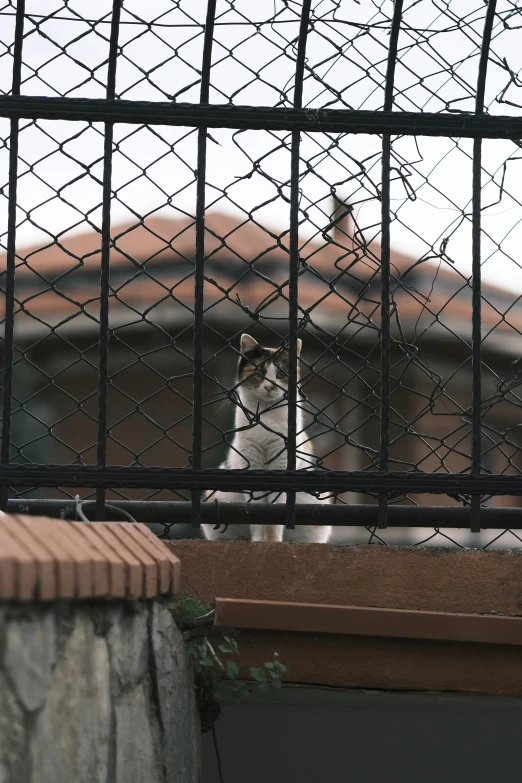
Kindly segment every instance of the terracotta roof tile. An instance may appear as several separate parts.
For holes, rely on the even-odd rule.
[[[59,597],[58,582],[54,559],[46,546],[42,545],[39,539],[31,534],[24,525],[19,524],[17,516],[8,516],[3,513],[0,517],[0,526],[21,548],[32,559],[36,566],[37,580],[34,587],[37,596],[43,600],[50,600]],[[34,589],[29,597],[20,581],[16,586],[17,594],[22,601],[34,596]]]
[[[155,559],[151,557],[141,543],[137,542],[130,529],[132,523],[118,522],[107,522],[104,526],[117,538],[122,548],[121,553],[123,548],[138,562],[141,581],[139,589],[138,596],[153,597],[159,593],[159,572],[158,565]]]
[[[75,562],[70,554],[68,545],[63,535],[62,522],[40,517],[28,517],[20,515],[15,518],[19,531],[23,530],[37,542],[44,552],[54,560],[54,564],[57,574],[57,597],[64,598],[74,598],[76,594]]]
[[[19,525],[25,527],[28,533],[36,537],[57,560],[59,587],[59,595],[64,598],[73,597],[83,598],[93,596],[93,568],[90,554],[74,534],[70,535],[67,523],[59,520],[54,520],[44,517],[33,517],[20,515],[16,517]]]
[[[110,572],[111,566],[121,566],[121,583],[124,585],[123,567],[115,554],[109,557],[107,551],[98,545],[98,538],[96,535],[90,536],[91,526],[83,523],[66,522],[73,537],[77,537],[78,543],[89,556],[92,564],[92,597],[106,597],[113,594],[111,590]],[[124,588],[119,594],[124,594]]]
[[[88,540],[92,548],[97,550],[103,560],[108,566],[108,580],[105,582],[105,576],[102,575],[103,585],[107,590],[102,594],[115,598],[123,598],[126,594],[126,566],[125,562],[114,547],[115,543],[111,537],[108,542],[102,523],[78,523],[70,522],[70,526],[77,526],[80,534]]]
[[[0,517],[0,599],[13,599],[19,596],[21,600],[29,600],[34,597],[38,580],[38,564],[36,559],[12,533],[8,524],[2,523],[4,518]]]
[[[98,597],[117,598],[150,598],[179,591],[180,577],[180,561],[143,524],[123,522],[91,523],[70,522],[40,517],[0,515],[0,599],[25,601],[37,598],[44,600]]]
[[[195,225],[192,218],[171,219],[150,216],[142,222],[115,225],[112,230],[111,267],[114,273],[111,317],[121,317],[133,324],[145,310],[153,321],[158,308],[172,308],[173,297],[183,303],[183,313],[190,318],[193,296],[193,279],[186,263],[192,264],[195,250]],[[283,285],[288,268],[288,234],[257,225],[254,221],[210,211],[206,216],[205,248],[212,282],[205,282],[205,303],[207,307],[219,303],[219,317],[226,317],[238,303],[226,301],[227,294],[232,300],[239,296],[243,304],[254,310],[268,299],[279,296],[274,307],[286,307],[287,287]],[[99,305],[100,234],[94,231],[74,236],[62,236],[58,244],[18,249],[17,324],[40,318],[52,326],[77,314],[86,328],[96,329]],[[325,280],[308,270],[300,277],[299,302],[302,309],[311,310],[312,318],[336,318],[345,321],[355,303],[361,316],[378,322],[377,306],[380,247],[373,242],[356,257],[351,254],[352,242],[349,237],[336,235],[335,243],[319,235],[319,239],[303,240],[300,252],[304,264],[310,264]],[[438,266],[429,260],[420,264],[417,258],[394,251],[391,259],[392,275],[401,276],[405,284],[396,288],[395,299],[402,322],[413,324],[419,316],[434,318],[424,308],[440,314],[440,320],[459,319],[459,330],[466,334],[470,331],[471,290],[457,270],[445,264]],[[500,323],[499,330],[507,330],[511,324],[522,331],[522,304],[513,305],[513,293],[485,283],[483,287],[483,324],[488,329]],[[255,258],[254,268],[263,271],[263,263],[278,264],[266,272],[274,284],[247,271]],[[73,267],[79,267],[69,276],[61,277],[55,284],[57,291],[42,281],[42,275],[51,281]],[[329,282],[343,269],[347,270],[336,285],[338,291],[331,291]],[[361,289],[374,277],[372,288],[360,297]],[[507,324],[498,314],[509,309]],[[5,254],[0,256],[0,270],[5,267]]]
[[[137,547],[147,554],[155,563],[157,568],[157,576],[156,581],[160,583],[154,587],[161,593],[167,593],[173,581],[171,577],[169,556],[170,554],[166,548],[160,549],[157,545],[157,541],[151,541],[148,536],[144,535],[144,531],[148,531],[152,537],[154,535],[145,527],[138,527],[130,525],[127,531],[129,536],[133,538],[136,543]]]

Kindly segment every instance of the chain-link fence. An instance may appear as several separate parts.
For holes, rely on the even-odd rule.
[[[519,370],[522,318],[520,142],[522,135],[520,9],[515,2],[303,0],[208,0],[207,4],[178,0],[103,0],[89,7],[75,0],[21,0],[1,6],[0,98],[3,324],[3,420],[0,475],[3,508],[69,515],[77,498],[93,501],[92,516],[103,519],[107,502],[174,534],[177,522],[241,523],[334,525],[334,540],[516,544],[522,490]]]

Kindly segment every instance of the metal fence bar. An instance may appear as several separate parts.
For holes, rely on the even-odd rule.
[[[105,122],[104,145],[102,211],[101,261],[100,276],[100,318],[99,341],[99,375],[97,461],[98,466],[105,466],[107,455],[107,406],[108,384],[109,324],[110,262],[111,238],[111,197],[113,138],[113,122]],[[113,0],[106,94],[108,100],[114,100],[115,96],[116,70],[118,50],[118,37],[122,0]],[[96,518],[104,521],[105,505],[105,489],[98,486],[96,494]]]
[[[388,527],[451,528],[469,528],[469,509],[457,506],[420,506],[390,505],[388,509]],[[285,524],[286,512],[284,504],[227,503],[225,512],[222,504],[210,501],[201,503],[201,516],[204,523],[213,525],[225,523],[229,525],[260,524]],[[358,504],[348,505],[338,505],[297,504],[295,515],[295,525],[322,524],[337,526],[375,526],[378,521],[378,506]],[[153,525],[191,524],[191,501],[111,500],[109,505],[133,516],[136,520]],[[27,514],[65,519],[74,519],[76,515],[76,504],[73,500],[55,499],[10,499],[8,505],[8,512],[12,514]],[[522,530],[522,516],[517,508],[492,508],[484,507],[482,511],[482,528]],[[90,518],[89,506],[83,506],[84,513]]]
[[[289,280],[289,339],[288,351],[289,357],[288,380],[288,421],[287,444],[287,470],[296,470],[296,428],[298,395],[297,388],[297,350],[298,328],[298,286],[299,264],[299,172],[300,150],[300,130],[293,130],[291,144],[290,207],[290,232],[289,243],[290,247]],[[310,14],[311,0],[303,0],[298,41],[294,94],[294,108],[302,108],[302,101],[306,46]],[[294,528],[296,498],[295,491],[288,491],[286,498],[286,527],[290,529]]]
[[[0,452],[0,462],[6,465],[10,462],[13,382],[14,343],[15,279],[16,257],[16,232],[19,120],[13,117],[10,124],[8,225],[6,272],[4,343],[4,368],[3,391],[2,436]],[[19,0],[17,5],[14,44],[12,89],[13,95],[18,96],[20,92],[25,4],[25,0]],[[0,510],[6,510],[10,485],[4,482],[0,487]]]
[[[9,465],[0,466],[0,481],[24,486],[123,487],[180,490],[198,490],[209,489],[227,491],[245,491],[245,470],[205,469],[199,470],[176,468],[108,465],[104,467],[84,465]],[[422,493],[460,495],[484,492],[484,475],[460,474],[433,474],[416,471],[403,472],[329,471],[268,471],[248,470],[248,488],[254,491],[281,492],[291,490],[317,493],[355,491],[374,495],[380,492]],[[518,474],[492,474],[487,476],[487,494],[522,495],[522,483]]]
[[[193,420],[191,464],[193,468],[201,468],[202,452],[203,386],[203,331],[205,240],[205,191],[206,169],[207,132],[206,126],[200,126],[198,133],[197,177],[196,230],[196,251],[194,275],[194,323],[193,346]],[[209,100],[210,77],[215,14],[216,10],[216,0],[208,0],[202,60],[200,98],[201,104],[208,104]],[[201,492],[197,490],[192,493],[192,523],[196,528],[200,523]]]
[[[390,409],[390,221],[390,192],[391,138],[390,134],[384,134],[382,148],[381,224],[381,323],[380,338],[381,360],[380,441],[379,469],[384,472],[389,471]],[[393,104],[393,92],[395,68],[402,12],[403,0],[395,0],[388,53],[384,100],[384,111],[391,111]],[[379,496],[379,529],[387,528],[388,495],[382,492]]]
[[[473,143],[472,198],[472,436],[471,465],[472,473],[478,477],[481,473],[482,427],[481,406],[482,402],[481,353],[481,187],[482,155],[482,139],[476,138]],[[496,6],[496,0],[489,0],[485,19],[478,73],[475,110],[476,115],[484,114],[484,100],[489,51]],[[481,516],[480,493],[471,496],[471,532],[479,532],[481,528]]]
[[[296,108],[233,105],[229,104],[207,105],[184,103],[117,100],[111,102],[101,99],[24,96],[1,96],[0,101],[0,117],[96,122],[110,121],[120,123],[196,127],[204,127],[282,131],[299,130],[309,133],[315,132],[442,136],[444,137],[518,139],[522,138],[522,117],[513,116],[479,115],[468,113],[442,113],[371,110]]]
[[[483,494],[522,496],[519,473],[496,475],[482,471],[482,429],[490,425],[485,411],[490,378],[482,380],[482,316],[481,263],[481,202],[482,138],[522,139],[522,117],[488,116],[483,106],[497,0],[487,0],[476,87],[474,112],[393,112],[395,71],[398,58],[403,0],[395,0],[391,22],[382,111],[302,108],[308,30],[314,30],[316,16],[311,17],[311,0],[302,0],[298,37],[287,43],[296,56],[293,107],[239,106],[230,103],[226,105],[210,105],[210,83],[217,0],[207,1],[203,43],[199,104],[116,100],[116,71],[118,55],[126,56],[118,41],[122,0],[113,0],[110,33],[106,99],[20,96],[25,0],[18,0],[13,51],[12,95],[0,96],[0,117],[10,118],[9,190],[5,284],[5,336],[4,389],[0,454],[0,508],[35,509],[47,507],[62,515],[75,504],[70,501],[8,500],[9,487],[91,487],[96,490],[91,513],[102,520],[106,509],[105,489],[128,488],[192,492],[192,502],[114,501],[123,510],[133,508],[145,517],[155,508],[165,524],[190,520],[192,526],[220,520],[219,502],[202,503],[204,490],[286,493],[286,504],[227,504],[225,521],[235,524],[277,524],[286,525],[313,524],[440,527],[509,527],[522,530],[519,509],[481,507]],[[14,354],[18,141],[20,118],[104,123],[100,284],[97,465],[37,465],[19,448],[29,465],[11,464]],[[113,123],[198,127],[195,232],[193,323],[192,457],[189,468],[127,467],[108,464],[109,305],[111,290],[111,226]],[[287,470],[203,470],[204,377],[205,280],[210,280],[205,254],[206,164],[208,130],[213,127],[284,132],[291,135],[289,193],[288,319],[288,423],[286,442]],[[370,448],[345,438],[345,444],[364,448],[371,462],[378,452],[378,471],[297,470],[298,338],[301,325],[299,294],[306,295],[299,253],[301,179],[301,133],[379,133],[382,137],[380,302],[373,302],[380,310],[380,439]],[[472,187],[472,273],[469,281],[472,297],[471,348],[472,383],[471,404],[471,470],[467,473],[421,473],[421,460],[411,472],[390,471],[391,282],[391,173],[401,149],[392,147],[392,136],[417,135],[473,138]],[[376,506],[296,504],[296,492],[336,494],[349,491],[365,493],[379,501]],[[394,506],[390,499],[400,493],[441,493],[461,501],[462,507]],[[59,439],[59,427],[35,416],[36,426],[48,431],[42,438]],[[24,309],[23,294],[32,283],[21,287],[17,276],[17,298]],[[306,78],[321,80],[319,72],[309,67]],[[460,339],[461,349],[469,352],[469,341],[452,331]],[[468,444],[469,431],[464,423],[462,442]],[[506,455],[510,468],[518,466],[514,457]],[[37,442],[41,436],[26,440],[23,448]],[[504,320],[503,304],[493,305]],[[22,353],[22,361],[31,364],[30,354]],[[48,373],[50,390],[57,374]],[[512,85],[515,77],[504,60]],[[56,329],[41,318],[40,326]],[[53,244],[60,246],[60,234],[55,235]],[[518,386],[516,377],[506,395]],[[347,274],[341,274],[342,283],[348,285]],[[58,44],[67,57],[67,44]],[[373,355],[367,364],[375,371]],[[438,304],[433,317],[439,320]],[[146,272],[154,277],[151,264]],[[249,271],[259,273],[253,263]],[[497,446],[492,438],[490,452]],[[27,268],[32,271],[28,253]]]

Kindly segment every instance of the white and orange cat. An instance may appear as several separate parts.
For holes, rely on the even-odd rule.
[[[246,469],[279,470],[287,468],[287,456],[285,442],[288,430],[288,353],[286,348],[269,348],[260,346],[249,334],[242,334],[240,342],[240,356],[238,364],[236,390],[240,402],[236,405],[234,434],[227,458],[219,467],[225,469]],[[212,540],[245,538],[255,541],[298,541],[326,543],[331,535],[331,527],[314,525],[298,526],[291,531],[280,525],[231,525],[222,534],[211,525],[203,524],[203,531],[206,538]],[[283,503],[287,500],[285,493],[269,492],[228,492],[217,491],[207,493],[206,499],[227,502]],[[308,437],[303,427],[302,396],[298,389],[298,400],[296,414],[297,447],[296,458],[296,469],[312,468],[316,463]],[[329,503],[329,499],[321,499],[305,492],[296,492],[296,503]],[[297,341],[298,356],[301,350],[301,340]]]

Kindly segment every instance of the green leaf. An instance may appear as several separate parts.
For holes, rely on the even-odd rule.
[[[234,661],[228,660],[226,662],[226,672],[228,677],[230,678],[234,678],[238,676],[239,672],[239,667]]]
[[[207,657],[206,657],[199,660],[199,663],[201,666],[210,668],[214,666],[214,664],[213,660]]]
[[[203,616],[209,612],[211,608],[211,605],[203,602],[186,593],[179,593],[176,597],[173,603],[172,610],[173,611],[177,621],[182,624],[186,621],[194,619]]]
[[[258,685],[261,691],[266,692],[270,691],[270,684],[265,680],[259,682]]]
[[[238,651],[238,645],[236,641],[232,638],[228,636],[224,636],[224,640],[226,644],[231,650],[233,652],[237,653]]]
[[[233,649],[228,645],[219,645],[218,649],[224,654],[232,654],[237,651]]]
[[[255,681],[260,683],[262,682],[266,682],[266,675],[262,668],[253,667],[250,669],[250,673],[252,677]]]
[[[281,679],[277,678],[279,679],[274,679],[271,684],[272,684],[272,687],[277,689],[282,688],[282,683]]]
[[[239,701],[240,700],[245,700],[250,696],[250,692],[244,683],[234,683],[232,686],[232,696]]]
[[[276,661],[268,662],[264,663],[265,668],[271,672],[283,673],[287,671],[287,667],[283,664],[277,660]]]

